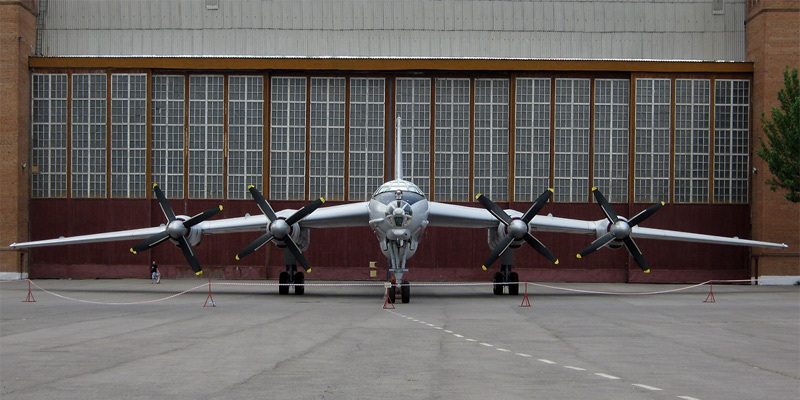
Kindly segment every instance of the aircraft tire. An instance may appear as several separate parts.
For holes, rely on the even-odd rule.
[[[493,293],[496,295],[502,295],[503,293],[503,277],[502,273],[498,272],[497,271],[494,275],[493,283],[494,281],[493,289]]]
[[[396,288],[393,284],[388,290],[388,293],[389,299],[391,303],[395,303],[396,299]]]
[[[409,303],[410,301],[410,283],[407,281],[403,281],[401,285],[401,299],[402,303]]]
[[[294,274],[295,291],[295,295],[303,295],[305,290],[304,281],[304,275],[302,272],[298,272]]]
[[[509,283],[508,287],[509,291],[509,295],[518,295],[519,293],[519,277],[517,273],[515,272],[510,272],[508,281]]]
[[[285,285],[289,283],[289,274],[286,272],[281,272],[279,276],[279,294],[282,295],[288,295],[289,293],[289,285]]]

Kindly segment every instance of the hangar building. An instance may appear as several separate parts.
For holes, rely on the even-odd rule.
[[[644,276],[625,251],[604,250],[579,261],[573,256],[594,238],[562,234],[537,235],[563,261],[555,267],[527,248],[517,252],[515,268],[525,280],[637,282],[676,282],[782,276],[791,283],[800,277],[800,208],[767,188],[768,166],[754,153],[762,133],[760,115],[776,105],[784,69],[800,67],[800,3],[792,0],[631,0],[600,1],[302,0],[282,1],[232,0],[0,0],[2,75],[0,129],[1,246],[14,242],[159,225],[164,218],[149,188],[158,182],[178,213],[191,215],[222,203],[222,218],[260,213],[245,189],[250,183],[262,190],[276,209],[296,208],[321,195],[332,204],[366,200],[380,183],[391,178],[396,116],[404,119],[404,176],[418,184],[433,200],[478,206],[474,194],[483,193],[503,206],[523,210],[548,186],[556,190],[544,213],[582,219],[603,219],[590,190],[599,186],[620,215],[630,216],[661,200],[669,204],[645,223],[649,226],[786,243],[791,247],[780,251],[685,243],[639,242],[654,271]],[[179,250],[161,245],[149,254],[130,255],[130,243],[117,243],[0,251],[0,269],[4,278],[95,277],[145,277],[150,258],[158,260],[166,277],[190,276]],[[430,228],[410,264],[412,280],[490,280],[479,266],[489,251],[484,230]],[[315,268],[311,279],[368,279],[370,261],[386,264],[369,227],[313,231],[307,258]],[[275,278],[283,268],[282,253],[271,246],[238,263],[232,257],[256,236],[237,234],[208,237],[196,252],[210,276],[238,279]]]

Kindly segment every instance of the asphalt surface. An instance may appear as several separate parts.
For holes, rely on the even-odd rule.
[[[23,302],[29,290],[26,281],[0,282],[0,398],[5,399],[370,399],[391,397],[412,399],[796,399],[800,393],[800,286],[713,285],[714,303],[706,303],[709,286],[602,284],[551,284],[557,287],[529,286],[530,307],[521,307],[524,296],[494,296],[489,286],[414,286],[411,291],[411,303],[384,310],[383,286],[309,286],[304,296],[279,296],[275,286],[244,286],[242,281],[213,281],[211,292],[216,307],[204,307],[209,294],[207,280],[165,280],[159,285],[132,280],[35,280],[32,292],[36,302]],[[603,294],[594,292],[655,292],[675,289],[664,294]]]

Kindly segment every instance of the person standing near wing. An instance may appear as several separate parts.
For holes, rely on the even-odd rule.
[[[157,284],[161,283],[160,282],[161,274],[155,261],[156,260],[153,260],[150,268],[151,274],[151,285],[154,281]]]

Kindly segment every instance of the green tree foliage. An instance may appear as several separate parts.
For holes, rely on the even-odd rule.
[[[769,179],[764,182],[769,185],[771,190],[775,191],[779,188],[789,191],[783,195],[788,200],[795,203],[800,202],[800,85],[797,68],[791,70],[787,67],[784,73],[785,87],[777,92],[781,106],[772,108],[771,119],[762,114],[761,119],[764,131],[767,138],[767,145],[761,137],[761,148],[757,150],[757,154],[767,162],[774,179]]]

